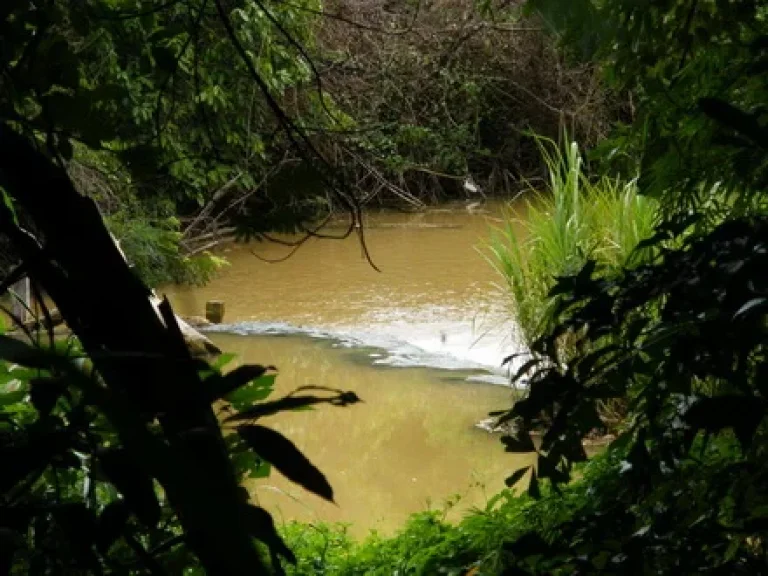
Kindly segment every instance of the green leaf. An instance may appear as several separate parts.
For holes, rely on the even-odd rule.
[[[254,381],[258,380],[262,376],[269,370],[275,368],[271,366],[267,367],[259,365],[244,365],[235,369],[213,382],[213,388],[212,392],[216,399],[223,397]]]
[[[325,477],[297,448],[292,442],[276,431],[258,425],[240,426],[237,431],[241,436],[257,454],[269,462],[290,480],[329,501],[333,502],[333,490]]]
[[[270,464],[257,455],[241,437],[239,434],[230,434],[225,437],[225,441],[229,454],[230,459],[237,475],[241,478],[245,476],[252,479],[265,478],[269,476],[271,471]]]
[[[2,407],[23,402],[27,394],[27,392],[23,390],[19,390],[17,391],[0,393],[0,407]]]
[[[175,37],[188,32],[188,26],[185,24],[175,23],[158,29],[150,35],[149,40],[148,38],[149,43],[158,43]]]
[[[211,363],[211,367],[216,370],[221,370],[226,365],[236,358],[236,355],[232,353],[223,353],[216,358],[214,362]]]
[[[250,408],[255,403],[268,397],[272,392],[276,376],[270,375],[246,379],[247,376],[252,376],[260,371],[255,368],[261,368],[262,375],[266,369],[262,367],[244,366],[245,370],[230,378],[234,371],[223,377],[224,382],[216,384],[213,393],[220,397],[224,397],[238,411]],[[235,390],[227,394],[226,390]]]
[[[527,467],[521,468],[516,471],[511,475],[505,479],[505,485],[510,488],[514,487],[530,469],[532,467],[528,466]]]
[[[159,522],[161,513],[160,505],[157,499],[152,478],[145,474],[126,449],[118,448],[101,452],[98,457],[102,470],[111,483],[123,494],[126,503],[139,520],[148,526],[153,527]]]

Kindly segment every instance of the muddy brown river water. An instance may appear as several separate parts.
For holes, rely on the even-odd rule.
[[[494,271],[477,250],[494,226],[499,225],[500,206],[492,206],[483,214],[471,213],[461,207],[430,210],[421,214],[377,213],[366,215],[366,235],[372,257],[381,272],[374,271],[363,258],[356,238],[341,241],[311,240],[289,260],[272,264],[263,260],[284,257],[288,248],[274,244],[235,245],[223,251],[230,263],[214,281],[202,288],[165,289],[178,314],[203,315],[206,300],[224,300],[226,308],[224,323],[209,334],[224,350],[238,354],[236,362],[272,363],[279,368],[276,395],[308,384],[355,390],[365,403],[343,409],[328,407],[274,416],[268,423],[292,439],[328,477],[335,491],[337,506],[327,504],[277,474],[249,483],[250,493],[283,520],[351,522],[353,533],[360,535],[372,528],[391,533],[414,511],[442,507],[457,495],[462,498],[447,514],[454,520],[504,487],[503,478],[526,461],[504,452],[497,438],[473,427],[488,411],[509,406],[510,396],[500,364],[504,356],[518,349]]]

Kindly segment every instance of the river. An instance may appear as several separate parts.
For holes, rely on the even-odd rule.
[[[230,263],[217,278],[203,288],[175,288],[165,291],[180,315],[202,315],[207,299],[225,301],[225,322],[208,335],[224,350],[238,354],[236,362],[274,364],[278,369],[276,396],[308,384],[354,390],[365,402],[348,408],[321,407],[316,410],[279,414],[267,423],[285,434],[327,475],[335,491],[337,506],[324,502],[273,472],[269,478],[250,482],[251,495],[283,520],[349,522],[357,535],[374,528],[387,534],[402,524],[409,514],[429,507],[441,509],[458,495],[447,516],[454,520],[504,487],[504,477],[529,461],[524,456],[506,454],[498,440],[473,426],[490,411],[509,406],[510,394],[500,363],[503,357],[516,349],[503,293],[495,286],[498,277],[478,251],[493,225],[499,225],[500,206],[491,206],[487,213],[471,213],[461,206],[410,214],[379,212],[366,214],[365,227],[370,254],[381,272],[375,271],[362,256],[360,245],[355,236],[342,241],[312,239],[287,261],[270,263],[287,255],[288,247],[269,243],[230,246],[222,251]]]

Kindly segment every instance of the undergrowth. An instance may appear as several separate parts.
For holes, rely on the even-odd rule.
[[[610,485],[619,482],[617,470],[620,459],[618,452],[607,452],[594,458],[581,469],[581,478],[567,487],[558,495],[545,486],[541,488],[542,497],[538,500],[506,490],[490,498],[485,507],[471,510],[458,525],[447,523],[439,510],[416,513],[394,537],[386,537],[374,532],[360,542],[356,541],[342,524],[308,524],[293,522],[285,525],[282,530],[286,542],[298,559],[296,566],[288,566],[288,574],[299,576],[322,575],[425,575],[502,574],[505,563],[505,544],[533,531],[550,541],[557,538],[559,525],[575,515],[589,511],[597,500],[593,494],[611,492]]]

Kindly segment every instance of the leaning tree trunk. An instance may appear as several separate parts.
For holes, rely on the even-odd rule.
[[[113,403],[113,422],[125,447],[135,455],[135,461],[160,482],[185,531],[186,539],[209,574],[256,574],[264,568],[241,513],[243,503],[235,474],[230,463],[221,432],[194,363],[167,303],[162,304],[163,322],[149,301],[151,293],[131,271],[109,235],[93,201],[77,193],[64,171],[35,149],[30,142],[5,125],[0,125],[0,183],[33,224],[40,237],[36,238],[20,228],[9,208],[0,201],[0,232],[6,234],[26,264],[28,275],[50,295],[73,332],[78,336],[105,383]],[[147,423],[157,418],[165,434],[161,441],[148,432]]]

